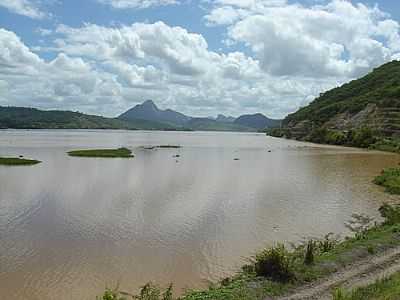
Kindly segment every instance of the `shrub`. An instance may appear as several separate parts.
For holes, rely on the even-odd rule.
[[[292,263],[288,252],[283,245],[278,245],[278,246],[267,249],[264,250],[255,256],[255,271],[258,276],[265,277],[273,281],[282,282],[288,282],[294,279],[294,274],[292,268]]]
[[[398,168],[390,168],[382,171],[381,175],[376,177],[374,180],[374,183],[381,186],[385,187],[387,192],[389,193],[396,194],[400,194],[400,169]]]
[[[305,266],[306,265],[312,265],[314,262],[314,253],[316,246],[316,245],[315,241],[311,240],[307,243],[307,244],[304,261]]]
[[[162,294],[160,288],[150,283],[148,283],[142,287],[139,295],[132,295],[128,293],[118,291],[118,289],[114,290],[107,289],[104,294],[101,298],[97,300],[125,300],[129,299],[140,300],[173,300],[173,288],[171,284]]]
[[[101,300],[125,300],[125,298],[119,296],[121,295],[118,292],[107,289],[104,294],[101,298]]]
[[[370,245],[370,246],[367,247],[367,250],[369,254],[374,254],[375,252],[375,248],[374,247]]]
[[[321,253],[325,253],[330,251],[335,248],[338,243],[339,243],[339,239],[338,236],[334,236],[334,233],[329,233],[325,235],[323,239],[317,241],[317,246],[319,250]]]
[[[353,131],[351,131],[350,136],[350,143],[351,145],[356,147],[367,148],[371,145],[377,142],[376,134],[373,131],[373,130],[367,127],[366,127]]]
[[[390,225],[394,225],[400,223],[400,206],[392,206],[386,203],[379,208],[379,211],[382,217],[385,218],[385,224]]]
[[[326,143],[328,132],[328,130],[327,129],[323,127],[320,127],[311,131],[309,138],[309,141],[316,143]]]

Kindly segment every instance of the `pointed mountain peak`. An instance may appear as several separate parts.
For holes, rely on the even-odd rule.
[[[141,105],[141,106],[150,107],[157,109],[157,107],[153,101],[154,100],[148,100],[144,101]]]

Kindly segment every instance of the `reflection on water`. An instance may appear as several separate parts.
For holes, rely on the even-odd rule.
[[[382,168],[398,164],[399,158],[395,155],[333,147],[319,146],[267,137],[263,134],[101,131],[0,131],[0,155],[24,155],[42,160],[42,164],[30,167],[0,167],[0,293],[4,298],[16,300],[93,299],[107,286],[113,286],[119,282],[122,288],[132,290],[150,280],[163,284],[174,282],[177,288],[202,286],[205,280],[214,280],[232,273],[255,249],[281,241],[297,241],[306,236],[319,236],[332,231],[344,233],[343,223],[355,212],[376,216],[379,205],[389,197],[370,182]],[[113,147],[126,146],[134,150],[136,157],[132,159],[102,159],[74,158],[64,155],[67,150],[82,148]],[[180,144],[182,149],[142,150],[140,145]],[[172,158],[179,153],[181,158]]]

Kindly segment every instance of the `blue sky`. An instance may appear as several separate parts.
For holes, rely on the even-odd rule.
[[[163,108],[170,107],[192,115],[205,116],[218,114],[237,115],[244,113],[262,112],[272,117],[282,117],[308,103],[321,92],[363,75],[376,66],[400,57],[400,3],[392,0],[361,0],[357,1],[335,0],[141,0],[0,0],[0,105],[32,106],[47,109],[70,109],[113,116],[150,97]]]

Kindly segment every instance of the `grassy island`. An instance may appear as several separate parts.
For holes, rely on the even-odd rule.
[[[119,148],[117,149],[101,149],[83,150],[79,150],[69,151],[68,154],[69,156],[80,157],[88,157],[109,158],[129,158],[134,157],[131,150],[130,150],[126,148]]]
[[[143,150],[147,150],[164,149],[178,149],[182,147],[178,145],[157,145],[155,146],[142,146],[141,148],[145,149]]]
[[[41,163],[41,161],[37,160],[28,159],[13,157],[0,157],[0,165],[9,166],[18,166],[29,165],[33,165]]]

